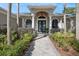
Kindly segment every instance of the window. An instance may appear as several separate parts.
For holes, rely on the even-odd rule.
[[[58,20],[56,19],[55,18],[52,22],[52,28],[58,28]]]
[[[32,27],[32,23],[31,19],[27,19],[26,22],[26,28],[31,28]]]
[[[45,17],[43,16],[38,17],[41,18],[45,19]]]

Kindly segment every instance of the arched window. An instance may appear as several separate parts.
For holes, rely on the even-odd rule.
[[[45,17],[43,16],[38,17],[40,20],[40,18],[45,19]]]
[[[58,20],[56,19],[55,18],[52,22],[52,28],[58,28]]]
[[[31,19],[27,19],[26,22],[26,28],[31,28],[32,27],[32,23]]]

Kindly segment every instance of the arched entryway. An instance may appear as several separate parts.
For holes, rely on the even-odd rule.
[[[44,12],[38,12],[37,14],[36,12],[37,21],[38,25],[36,25],[38,28],[38,32],[42,32],[42,33],[46,32],[46,27],[47,21],[48,13]]]

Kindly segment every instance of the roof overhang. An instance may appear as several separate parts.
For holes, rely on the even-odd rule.
[[[52,5],[42,6],[33,6],[29,5],[28,7],[29,9],[32,13],[36,13],[42,11],[50,13],[54,13],[52,12],[54,11],[56,7]]]

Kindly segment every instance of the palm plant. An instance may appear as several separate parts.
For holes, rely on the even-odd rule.
[[[68,8],[65,8],[64,12],[67,14],[75,14],[75,8],[71,8],[67,7]]]

